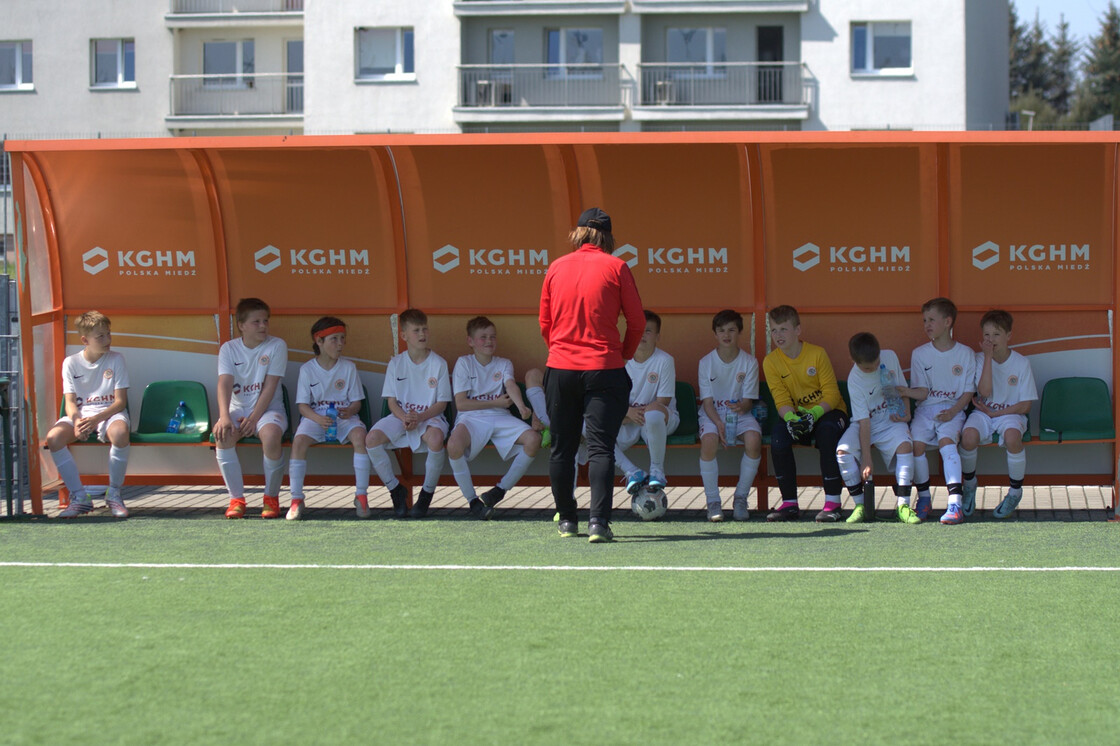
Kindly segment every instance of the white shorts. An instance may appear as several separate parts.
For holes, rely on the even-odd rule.
[[[751,414],[739,414],[736,436],[736,443],[742,435],[748,431],[752,431],[758,433],[761,437],[761,428],[759,424]],[[718,435],[718,431],[714,424],[703,409],[698,412],[699,430],[698,434],[700,438],[709,433]]]
[[[488,442],[493,442],[498,453],[503,460],[509,459],[518,439],[523,433],[532,428],[524,421],[507,412],[496,415],[488,414],[481,416],[464,413],[457,415],[456,427],[463,426],[467,429],[470,436],[470,442],[465,455],[469,461],[481,453]]]
[[[954,443],[959,442],[965,419],[964,412],[960,412],[948,422],[941,422],[934,419],[936,413],[930,408],[918,408],[915,412],[910,427],[911,438],[915,442],[920,442],[932,446],[937,446],[940,440],[944,438],[952,439]],[[937,412],[938,413],[950,407],[945,407]]]
[[[118,412],[106,420],[99,423],[96,431],[98,440],[104,443],[108,443],[107,431],[109,424],[114,422],[121,421],[125,423],[127,429],[130,425],[129,418],[125,412]],[[55,425],[63,424],[67,424],[73,427],[73,422],[71,418],[67,416],[63,416],[56,421]],[[91,416],[97,412],[90,412],[84,416]]]
[[[323,443],[326,439],[326,428],[308,418],[302,418],[296,432],[297,436],[301,435],[309,437],[316,443]],[[360,418],[355,415],[348,418],[338,418],[336,427],[337,433],[337,442],[341,444],[348,443],[348,436],[356,427],[364,430],[364,426]]]
[[[884,462],[889,468],[892,460],[897,452],[899,447],[912,441],[910,431],[906,423],[891,421],[888,425],[872,429],[871,436],[871,444],[880,454]],[[852,422],[842,436],[836,449],[846,451],[854,456],[857,460],[861,460],[861,450],[859,434],[859,422]]]
[[[415,453],[427,452],[427,446],[423,443],[422,438],[428,428],[435,428],[441,432],[446,440],[449,428],[446,418],[442,414],[423,422],[411,431],[405,429],[404,422],[394,415],[389,415],[377,421],[371,429],[382,432],[389,440],[392,448],[408,448]]]
[[[258,421],[255,432],[258,437],[263,427],[270,424],[278,426],[282,432],[287,430],[288,425],[287,416],[282,408],[270,408],[262,415]],[[239,427],[242,420],[243,420],[252,413],[252,408],[239,408],[231,407],[230,412],[230,416],[235,428]]]
[[[1017,414],[1002,415],[994,417],[975,409],[968,417],[965,424],[965,428],[972,428],[978,431],[981,444],[990,443],[993,433],[999,433],[998,445],[1006,447],[1004,438],[1006,431],[1013,429],[1019,431],[1021,435],[1026,431],[1027,419],[1025,415]]]
[[[623,423],[616,440],[616,445],[620,450],[624,451],[634,446],[642,436],[642,425],[634,423]],[[670,410],[667,417],[666,430],[667,435],[673,434],[679,426],[680,422],[679,413]]]

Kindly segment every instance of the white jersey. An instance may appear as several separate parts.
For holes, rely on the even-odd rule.
[[[329,406],[333,404],[338,411],[352,403],[364,399],[364,394],[355,364],[346,358],[340,358],[331,369],[327,370],[322,367],[316,357],[301,365],[298,380],[296,403],[309,405],[319,415],[326,415]]]
[[[1020,402],[1038,400],[1038,394],[1031,367],[1026,357],[1012,350],[1008,359],[1001,364],[992,359],[992,397],[982,397],[985,403],[994,413]],[[975,380],[978,385],[984,362],[983,353],[976,353],[975,360],[976,371]]]
[[[872,429],[886,426],[891,422],[887,404],[882,391],[881,375],[879,369],[872,373],[864,373],[857,365],[853,365],[848,375],[847,382],[851,404],[851,421],[855,423],[861,420],[870,419]],[[880,350],[880,364],[885,366],[892,386],[905,386],[906,382],[897,356],[892,350]]]
[[[975,352],[963,344],[957,343],[949,350],[944,352],[937,350],[931,342],[914,350],[911,359],[911,388],[927,388],[929,392],[928,396],[918,404],[918,410],[930,409],[935,413],[952,406],[962,396],[966,393],[975,391]]]
[[[248,348],[241,337],[224,343],[219,350],[218,363],[218,376],[231,375],[234,379],[232,396],[230,410],[250,411],[255,407],[267,376],[283,377],[286,373],[288,350],[284,340],[270,335],[259,346]],[[268,407],[269,410],[283,411],[282,387],[278,383]]]
[[[115,400],[115,390],[129,388],[129,381],[124,359],[120,352],[108,351],[92,364],[86,361],[82,351],[65,358],[62,368],[63,394],[75,394],[80,416],[87,417],[99,413],[113,404]]]
[[[758,362],[741,349],[735,359],[730,363],[725,363],[719,358],[718,350],[714,350],[701,359],[698,365],[700,400],[711,398],[716,408],[726,407],[728,400],[758,399]]]
[[[412,361],[407,350],[391,358],[387,367],[382,392],[382,398],[393,397],[406,412],[420,413],[439,402],[452,402],[451,386],[446,361],[432,350],[418,365]]]
[[[453,390],[455,394],[465,393],[470,400],[491,401],[499,398],[507,393],[505,386],[507,381],[515,380],[512,362],[505,358],[494,356],[488,364],[483,365],[474,354],[461,356],[454,367]],[[474,410],[458,413],[457,417],[470,416],[492,417],[510,413],[508,409],[491,407],[486,409]]]
[[[630,407],[645,406],[662,397],[670,397],[668,408],[671,412],[677,412],[677,404],[675,396],[676,380],[674,358],[666,352],[656,348],[649,358],[641,363],[632,359],[626,362],[625,368],[632,381],[632,389],[630,395]]]

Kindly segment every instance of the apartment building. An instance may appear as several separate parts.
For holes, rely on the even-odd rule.
[[[410,132],[902,129],[1003,129],[1008,105],[1008,0],[541,0],[123,0],[92,4],[63,0],[6,0],[0,25],[0,136],[51,137]]]

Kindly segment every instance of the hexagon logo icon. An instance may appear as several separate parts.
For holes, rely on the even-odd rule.
[[[460,262],[460,254],[458,249],[454,245],[447,244],[433,252],[433,268],[442,274],[447,272],[459,266]]]
[[[815,243],[806,243],[794,250],[792,257],[794,268],[800,271],[805,272],[820,263],[820,249]]]
[[[259,272],[267,274],[280,266],[281,262],[280,251],[276,246],[268,245],[254,253],[254,261],[255,267]]]
[[[1000,249],[999,245],[991,241],[986,241],[972,250],[972,262],[973,266],[980,270],[985,270],[999,261],[1000,257]]]
[[[107,268],[109,264],[108,259],[108,252],[103,248],[99,247],[95,247],[82,255],[83,269],[91,275],[95,275]]]
[[[638,252],[637,248],[630,244],[624,244],[613,252],[614,256],[624,260],[628,266],[632,269],[638,264]]]

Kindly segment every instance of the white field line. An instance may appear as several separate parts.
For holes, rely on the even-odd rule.
[[[1052,572],[1120,572],[1120,567],[1104,566],[1009,567],[993,566],[933,567],[878,566],[874,567],[848,566],[826,567],[782,566],[749,567],[661,566],[472,565],[437,564],[423,565],[391,564],[278,564],[256,563],[141,563],[51,562],[34,562],[0,561],[0,568],[77,568],[108,569],[293,570],[342,570],[449,571],[605,572],[703,572],[726,573],[833,573],[842,572],[871,573],[1029,573]]]

